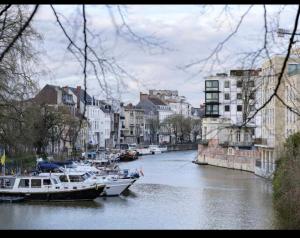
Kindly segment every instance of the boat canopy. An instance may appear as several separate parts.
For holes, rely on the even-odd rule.
[[[45,162],[39,162],[37,166],[40,170],[49,172],[60,171],[60,169],[59,169],[61,166],[55,163]]]

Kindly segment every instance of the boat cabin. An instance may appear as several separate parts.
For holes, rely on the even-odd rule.
[[[43,188],[59,184],[59,180],[57,178],[53,178],[45,177],[44,178],[40,177],[40,178],[35,176],[33,177],[24,176],[20,177],[15,177],[3,176],[5,177],[0,177],[0,189],[4,189],[23,188]]]

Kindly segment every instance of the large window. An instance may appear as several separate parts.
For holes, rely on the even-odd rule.
[[[206,93],[206,102],[219,102],[219,93]]]
[[[288,75],[290,76],[298,74],[300,74],[300,64],[289,64],[288,67]]]
[[[206,105],[206,114],[209,115],[218,115],[219,113],[219,106],[217,105]]]
[[[205,87],[206,91],[212,90],[213,91],[218,91],[219,89],[219,81],[217,80],[206,80],[205,83]]]

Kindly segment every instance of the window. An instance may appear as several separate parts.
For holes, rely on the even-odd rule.
[[[206,105],[206,114],[209,115],[218,115],[219,113],[219,109],[218,105]]]
[[[242,105],[237,105],[237,111],[242,111]]]
[[[250,111],[254,111],[255,109],[255,105],[250,105]]]
[[[254,81],[255,80],[250,80],[248,83],[249,88],[250,87],[254,87],[255,86]]]
[[[19,188],[29,188],[29,179],[21,179],[19,184]]]
[[[242,86],[242,81],[237,81],[237,88],[241,88]]]
[[[225,100],[230,100],[230,94],[229,93],[225,93],[224,96]]]
[[[238,129],[236,136],[236,141],[239,142],[240,142],[240,131]]]
[[[229,81],[225,81],[224,86],[224,88],[229,88],[230,86],[230,82]]]
[[[210,90],[214,90],[218,91],[219,89],[219,81],[217,80],[206,80],[205,83],[205,87],[207,91]]]
[[[69,175],[70,182],[83,182],[84,180],[85,179],[81,176],[73,175]]]
[[[41,179],[32,179],[31,182],[31,187],[34,188],[41,188]]]
[[[65,175],[61,175],[59,178],[61,182],[68,182],[67,176]]]
[[[241,93],[237,93],[237,99],[242,99],[242,94]]]
[[[206,102],[218,102],[219,98],[219,93],[206,93]]]
[[[51,180],[49,179],[44,179],[43,181],[43,185],[51,185]]]
[[[298,74],[300,74],[300,64],[289,64],[288,67],[288,75],[290,76]]]
[[[230,111],[230,105],[225,105],[225,110],[226,112]]]
[[[255,93],[253,92],[251,92],[249,96],[249,98],[254,100],[255,98]]]

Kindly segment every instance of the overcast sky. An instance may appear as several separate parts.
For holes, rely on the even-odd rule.
[[[249,6],[245,5],[237,6],[231,5],[226,11],[222,11],[224,6],[178,5],[127,5],[125,17],[128,24],[135,33],[140,36],[155,36],[156,40],[148,39],[152,42],[164,42],[164,46],[169,49],[162,51],[158,48],[148,48],[123,36],[118,36],[107,7],[102,5],[86,5],[88,28],[94,36],[88,34],[88,39],[98,53],[102,52],[100,44],[104,50],[106,57],[114,58],[121,67],[134,77],[122,77],[123,83],[118,83],[113,75],[107,74],[107,83],[112,89],[114,98],[120,94],[122,100],[126,103],[131,102],[135,104],[139,102],[139,92],[146,92],[150,89],[163,89],[178,90],[179,94],[187,97],[188,101],[196,108],[204,101],[203,94],[203,87],[204,77],[217,72],[225,72],[233,68],[241,67],[240,63],[235,56],[241,53],[257,49],[263,45],[264,29],[263,6],[256,6],[252,7],[242,23],[237,34],[224,45],[220,55],[221,62],[211,69],[212,62],[208,62],[204,72],[194,75],[200,68],[199,64],[185,71],[179,68],[196,60],[207,57],[217,45],[233,31],[242,15],[246,12]],[[40,87],[48,83],[63,86],[67,85],[72,86],[83,85],[82,67],[71,53],[67,51],[68,41],[57,24],[50,6],[42,4],[34,20],[34,26],[43,37],[43,41],[36,43],[37,48],[42,54],[37,67],[41,73],[38,78]],[[81,6],[71,5],[54,5],[57,12],[61,13],[60,17],[68,32],[82,48],[82,27]],[[285,8],[278,22],[280,27],[292,29],[296,7],[291,5]],[[105,95],[93,73],[89,71],[87,86],[89,94],[105,99]],[[274,18],[282,6],[275,6],[267,5],[268,19],[268,29],[271,31],[277,28],[277,23]],[[274,37],[271,52],[285,49],[275,46],[286,43],[287,39]],[[117,6],[113,5],[111,9],[117,23],[121,22],[117,11]]]

